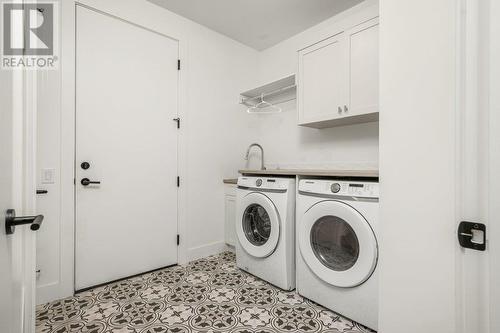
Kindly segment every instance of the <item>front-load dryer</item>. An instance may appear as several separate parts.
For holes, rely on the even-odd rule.
[[[377,237],[379,216],[379,184],[374,182],[342,181],[333,180],[301,179],[298,187],[297,210],[297,290],[299,294],[363,325],[376,330],[378,317],[378,279],[377,275],[378,247]]]
[[[295,197],[296,191],[295,178],[253,177],[242,176],[238,180],[236,207],[236,232],[237,236],[236,251],[236,262],[238,267],[284,290],[295,290]]]

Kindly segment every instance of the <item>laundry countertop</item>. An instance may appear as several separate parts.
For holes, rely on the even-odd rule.
[[[379,170],[341,170],[325,169],[321,170],[305,169],[268,169],[264,170],[256,169],[243,169],[238,172],[244,175],[274,175],[305,176],[337,177],[349,177],[372,178],[379,178]]]

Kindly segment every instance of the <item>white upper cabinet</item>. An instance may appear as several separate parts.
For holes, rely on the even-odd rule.
[[[346,84],[348,77],[348,69],[346,65],[348,58],[346,43],[346,37],[345,33],[341,33],[326,40],[316,44],[304,50],[300,51],[299,56],[300,63],[299,68],[299,118],[301,123],[312,123],[342,116],[342,108],[348,97],[348,90]]]
[[[322,128],[357,123],[374,121],[378,120],[378,17],[350,28],[346,29],[325,40],[319,42],[299,51],[298,100],[298,111],[299,125],[317,128]]]
[[[350,97],[349,102],[350,110],[347,112],[350,116],[378,112],[378,100],[379,92],[378,88],[379,74],[379,66],[378,47],[379,43],[378,32],[378,20],[372,20],[350,29],[347,33],[349,47],[350,73],[349,77],[350,81]]]

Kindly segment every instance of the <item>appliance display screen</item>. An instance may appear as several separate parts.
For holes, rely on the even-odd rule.
[[[349,184],[349,187],[363,188],[365,186],[362,184]]]

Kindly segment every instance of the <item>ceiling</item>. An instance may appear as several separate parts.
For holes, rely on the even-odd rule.
[[[364,0],[147,0],[238,41],[257,50],[263,50],[313,26],[328,18],[349,8]]]

